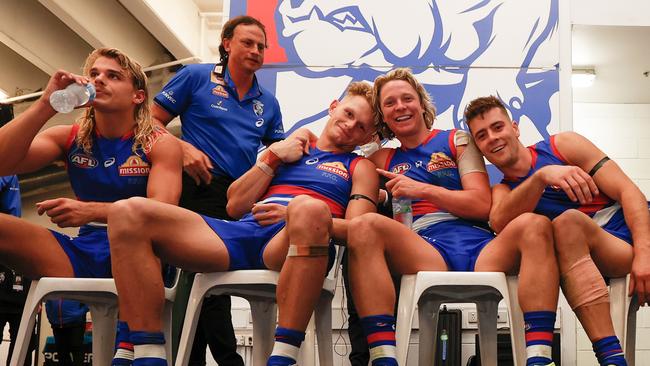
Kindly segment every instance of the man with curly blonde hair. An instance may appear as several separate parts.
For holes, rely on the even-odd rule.
[[[87,59],[83,77],[63,70],[56,71],[50,79],[41,97],[23,113],[0,129],[0,175],[23,173],[37,170],[57,160],[64,160],[76,199],[60,198],[50,199],[37,203],[38,213],[48,215],[53,223],[61,227],[80,227],[79,235],[73,238],[9,215],[0,214],[0,262],[32,278],[49,277],[87,277],[100,278],[111,277],[111,266],[106,223],[110,205],[115,201],[135,196],[148,197],[165,203],[176,204],[180,195],[182,164],[181,148],[175,138],[153,125],[150,118],[146,76],[139,64],[117,49],[103,48],[92,52]],[[56,113],[48,101],[52,93],[73,83],[83,84],[92,83],[96,88],[96,97],[88,104],[85,115],[78,123],[51,127],[38,132]]]

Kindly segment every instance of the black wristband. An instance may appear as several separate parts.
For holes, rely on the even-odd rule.
[[[588,174],[593,177],[596,173],[607,161],[612,160],[607,156],[603,157],[598,163],[596,163],[594,167],[590,170]]]
[[[367,196],[362,194],[353,194],[348,198],[351,200],[363,199],[367,200],[376,206],[376,202]]]

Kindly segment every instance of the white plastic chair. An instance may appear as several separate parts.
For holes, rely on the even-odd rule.
[[[114,349],[118,311],[117,292],[114,279],[74,278],[45,277],[33,281],[27,297],[10,366],[24,365],[24,363],[34,324],[36,315],[43,301],[51,299],[62,298],[79,301],[88,305],[93,323],[92,339],[93,365],[103,366],[110,365]],[[165,288],[164,327],[165,336],[167,340],[166,347],[167,356],[171,360],[171,311],[176,292],[176,285],[171,288]],[[178,270],[174,284],[178,283]]]
[[[279,272],[268,270],[239,270],[228,272],[198,273],[195,277],[190,294],[180,340],[176,362],[176,366],[186,366],[188,363],[201,307],[204,297],[214,295],[230,295],[244,298],[250,303],[253,326],[253,366],[259,366],[265,364],[272,351],[277,318],[276,289],[279,277]],[[312,319],[315,323],[318,346],[319,366],[333,366],[332,329],[332,322],[331,305],[338,279],[339,269],[343,251],[339,249],[333,268],[325,279],[319,300]],[[309,328],[303,343],[301,355],[308,366],[314,362],[314,342]]]
[[[560,323],[560,343],[561,365],[577,365],[577,319],[572,309],[562,292],[560,290],[558,302],[558,311],[557,315]]]
[[[419,311],[419,365],[434,365],[438,311],[442,303],[476,303],[478,315],[481,359],[484,365],[497,365],[497,327],[498,305],[502,298],[505,302],[508,312],[515,365],[525,365],[525,350],[523,316],[517,302],[517,296],[509,294],[509,287],[516,290],[517,282],[515,276],[508,280],[503,272],[448,272],[424,271],[416,274],[402,276],[396,327],[397,357],[399,365],[406,365],[409,340],[413,322],[413,316],[417,304]]]
[[[636,317],[639,306],[636,296],[631,297],[627,296],[628,292],[630,278],[629,274],[625,277],[610,279],[610,310],[615,332],[619,339],[623,348],[628,365],[633,366],[635,362],[636,321]]]

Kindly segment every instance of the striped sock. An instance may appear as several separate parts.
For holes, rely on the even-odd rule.
[[[552,311],[534,311],[524,313],[526,346],[527,358],[526,366],[537,365],[548,365],[552,363],[552,346],[554,325],[556,317],[556,313]]]
[[[294,365],[296,364],[301,344],[305,337],[305,332],[279,327],[277,327],[275,334],[275,341],[272,353],[267,363],[267,366],[283,366]]]
[[[132,366],[134,356],[133,351],[133,344],[129,341],[130,333],[129,328],[127,323],[123,321],[118,321],[116,338],[115,351],[111,366]]]
[[[609,336],[593,342],[593,348],[600,365],[627,366],[619,339],[615,336]]]
[[[131,331],[130,339],[134,347],[134,355],[133,366],[167,366],[164,334],[161,332],[153,332]]]
[[[372,366],[397,366],[396,353],[395,326],[395,317],[391,315],[375,315],[362,318],[361,321],[364,332],[367,338],[370,354],[370,358]]]

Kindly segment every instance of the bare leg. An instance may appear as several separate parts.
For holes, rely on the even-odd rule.
[[[363,215],[352,220],[349,225],[348,234],[349,264],[351,289],[358,312],[361,317],[380,314],[394,314],[395,293],[391,276],[391,270],[401,274],[413,274],[419,271],[428,270],[446,270],[447,266],[444,260],[437,250],[415,233],[400,223],[387,217],[372,213]]]
[[[0,214],[0,261],[5,264],[28,277],[35,279],[48,276],[55,277],[74,277],[73,269],[69,259],[51,232],[46,229],[10,215]]]
[[[553,242],[552,226],[550,220],[546,217],[526,212],[510,222],[499,235],[486,246],[479,256],[475,267],[476,271],[496,271],[511,274],[519,273],[518,297],[520,306],[523,312],[536,311],[556,311],[559,289],[559,273],[554,251]]]
[[[604,275],[617,277],[622,276],[629,272],[633,255],[632,246],[606,232],[596,224],[593,220],[583,213],[576,210],[570,210],[565,212],[553,221],[555,243],[559,266],[564,282],[567,271],[581,258],[590,255],[597,267]],[[574,309],[576,314],[592,342],[607,336],[615,335],[610,314],[609,301],[595,304],[586,304]],[[572,289],[566,289],[563,283],[563,288],[567,299],[574,298],[574,294],[566,293]],[[578,283],[584,279],[579,277],[571,279]],[[595,285],[591,283],[585,283],[584,288]],[[602,286],[606,290],[604,281],[597,286]]]
[[[161,259],[170,264],[194,271],[226,271],[229,264],[229,257],[224,244],[199,215],[179,207],[143,198],[138,197],[116,202],[112,205],[108,215],[113,272],[119,296],[121,318],[127,322],[132,330],[159,332],[162,328],[162,315],[164,296],[160,265]]]
[[[301,247],[309,247],[318,246],[326,249],[329,244],[330,233],[332,226],[332,218],[328,207],[324,202],[305,196],[298,196],[291,201],[287,209],[287,219],[286,234],[279,235],[266,247],[270,250],[264,252],[264,261],[270,264],[280,262],[282,258],[287,257],[280,269],[280,276],[277,288],[277,299],[279,312],[278,325],[283,328],[304,331],[319,298],[325,275],[328,259],[327,255],[315,256],[294,256],[286,257],[286,251],[289,244]],[[280,241],[285,250],[278,251],[285,254],[278,257],[277,245]]]

